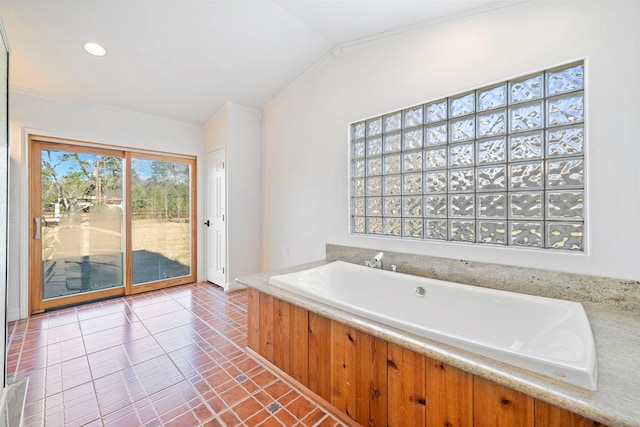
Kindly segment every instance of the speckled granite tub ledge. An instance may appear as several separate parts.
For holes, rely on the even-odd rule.
[[[514,389],[612,427],[640,427],[640,375],[638,371],[640,364],[640,284],[635,282],[507,266],[480,263],[384,251],[385,269],[395,264],[400,272],[450,281],[541,296],[572,300],[582,303],[589,318],[595,339],[598,359],[598,391],[591,391],[570,385],[414,335],[384,325],[286,291],[268,284],[269,276],[302,270],[338,260],[360,264],[376,254],[377,250],[328,245],[326,259],[269,273],[262,273],[237,279],[243,284],[384,339]]]

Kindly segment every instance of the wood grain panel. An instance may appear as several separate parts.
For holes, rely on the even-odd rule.
[[[387,425],[387,342],[363,332],[358,332],[356,343],[357,367],[357,387],[356,420],[360,425],[375,427],[383,427]]]
[[[350,417],[355,420],[357,412],[356,403],[357,381],[357,357],[356,357],[358,334],[356,330],[333,320],[331,323],[331,364],[330,381],[331,385],[330,394],[330,403]]]
[[[390,343],[388,344],[387,367],[388,389],[388,427],[406,426],[419,427],[425,427],[426,404],[425,391],[425,357],[405,348]]]
[[[426,426],[433,426],[464,427],[473,426],[473,375],[426,357]]]
[[[259,339],[259,352],[264,358],[273,363],[273,352],[274,348],[273,343],[273,314],[274,298],[261,292],[259,295],[260,304]]]
[[[290,371],[290,357],[291,353],[290,342],[290,304],[284,301],[274,298],[273,309],[274,309],[273,316],[273,364],[288,374]]]
[[[331,321],[317,314],[309,312],[309,376],[308,387],[324,399],[330,402],[330,359]]]
[[[309,315],[308,311],[295,305],[291,305],[289,314],[290,320],[290,347],[291,351],[290,360],[290,370],[289,375],[304,385],[308,387],[309,379]]]
[[[551,404],[536,399],[535,406],[535,423],[536,427],[600,427],[604,425],[568,411]]]
[[[260,308],[259,291],[253,288],[247,288],[247,346],[259,354],[260,349],[259,345],[260,339],[259,331],[260,327],[259,325],[260,319]]]
[[[474,426],[479,427],[534,427],[534,398],[484,379],[479,377],[474,377],[473,397],[474,405]]]
[[[248,346],[343,413],[364,426],[385,426],[502,427],[595,427],[601,424],[508,388],[465,372],[352,328],[250,288],[247,292],[248,302]]]

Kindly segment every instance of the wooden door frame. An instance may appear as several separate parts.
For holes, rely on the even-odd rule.
[[[42,289],[42,235],[37,241],[34,237],[36,232],[35,218],[40,218],[42,210],[41,199],[41,179],[34,179],[34,177],[41,176],[41,152],[45,149],[53,149],[68,152],[84,153],[117,157],[124,159],[124,152],[120,150],[112,150],[94,147],[86,147],[70,144],[51,142],[33,138],[30,142],[29,189],[29,269],[30,277],[29,284],[29,310],[31,314],[39,313],[51,308],[55,308],[67,305],[71,305],[98,299],[106,298],[123,294],[124,280],[122,287],[116,287],[84,293],[74,294],[48,300],[43,300]],[[126,215],[123,215],[123,222],[126,222]]]
[[[132,150],[125,147],[112,146],[25,133],[27,162],[26,187],[28,191],[27,223],[27,305],[28,315],[40,313],[48,309],[57,308],[117,296],[129,295],[197,281],[197,162],[195,157],[147,150]],[[124,159],[123,182],[123,199],[126,207],[123,211],[123,237],[125,241],[124,268],[123,286],[46,300],[42,300],[42,262],[41,243],[36,246],[34,237],[36,229],[33,218],[41,216],[41,179],[34,179],[35,173],[41,176],[41,151],[43,146],[65,151],[116,156]],[[174,161],[190,164],[190,181],[191,261],[191,275],[137,285],[133,285],[133,276],[131,254],[132,247],[131,232],[131,161],[133,157],[166,161]]]
[[[131,256],[127,256],[128,260],[126,264],[126,283],[125,287],[127,295],[135,294],[183,284],[192,283],[197,282],[197,170],[197,163],[195,158],[176,157],[175,155],[161,155],[149,153],[126,152],[126,180],[129,189],[132,178],[131,158],[176,162],[188,164],[190,167],[190,187],[191,209],[190,215],[191,229],[191,274],[188,276],[184,276],[136,285],[133,284],[133,273]],[[132,255],[132,221],[130,209],[127,209],[126,234],[126,247],[127,255]],[[132,200],[131,191],[126,191],[126,206],[132,206]]]

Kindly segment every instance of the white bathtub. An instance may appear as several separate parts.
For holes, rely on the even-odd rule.
[[[294,273],[274,276],[269,279],[271,284],[382,323],[440,342],[591,390],[596,390],[596,353],[591,327],[581,304],[573,302],[496,290],[425,278],[337,261],[322,266]],[[427,293],[421,298],[415,294],[419,286]]]

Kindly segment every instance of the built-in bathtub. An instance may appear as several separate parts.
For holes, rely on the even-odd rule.
[[[425,278],[337,261],[332,263],[290,274],[271,276],[269,280],[271,284],[390,326],[430,339],[591,390],[596,390],[596,353],[591,327],[581,304],[574,302],[514,293]]]

